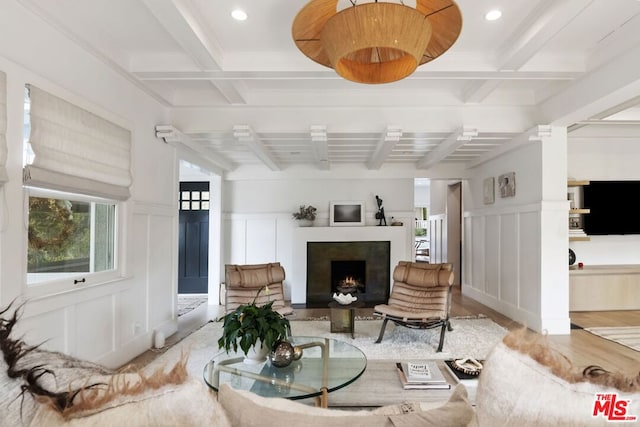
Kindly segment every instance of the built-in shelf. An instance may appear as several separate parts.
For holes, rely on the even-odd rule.
[[[576,207],[569,210],[570,218],[570,228],[581,230],[582,229],[583,219],[582,217],[578,218],[579,216],[591,213],[589,208]],[[570,232],[569,237],[569,241],[589,241],[591,238],[583,233],[575,233],[573,236]],[[567,184],[568,187],[581,187],[588,185],[591,182],[588,180],[569,180]],[[575,190],[571,193],[570,200],[575,200],[579,207],[582,200],[581,188],[579,188],[577,195]]]
[[[569,306],[570,311],[598,311],[621,310],[640,310],[640,300],[628,296],[637,295],[640,289],[640,265],[584,265],[583,268],[570,269],[569,274]]]
[[[590,241],[590,237],[588,236],[570,236],[569,239],[569,241]]]
[[[569,213],[572,214],[588,214],[590,213],[590,209],[586,208],[573,208],[575,209],[570,209]]]
[[[589,185],[591,181],[587,180],[571,180],[569,181],[568,182],[568,187],[575,187]]]

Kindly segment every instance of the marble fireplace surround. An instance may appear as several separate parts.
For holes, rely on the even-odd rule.
[[[404,226],[355,226],[353,227],[300,227],[295,229],[293,234],[292,259],[293,263],[288,280],[291,287],[291,304],[305,304],[307,295],[307,242],[347,242],[370,241],[390,241],[390,273],[400,260],[411,260],[412,241],[408,227]],[[392,285],[392,277],[390,277],[389,290]]]

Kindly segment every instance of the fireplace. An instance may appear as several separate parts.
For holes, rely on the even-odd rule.
[[[390,268],[390,241],[353,241],[351,242],[307,242],[307,272],[306,307],[326,307],[331,300],[334,292],[350,293],[370,307],[387,301],[389,296]]]
[[[287,267],[287,278],[285,284],[285,292],[289,291],[292,305],[302,308],[307,304],[308,276],[315,277],[316,273],[323,274],[330,271],[330,263],[326,264],[321,270],[316,267],[309,269],[307,264],[308,260],[307,252],[309,244],[324,243],[333,243],[384,242],[390,252],[388,263],[385,267],[384,262],[376,260],[373,265],[379,268],[393,269],[400,260],[411,260],[414,240],[413,231],[407,226],[365,226],[348,227],[328,227],[324,226],[304,227],[296,227],[293,231],[293,248],[291,258],[291,265]],[[365,273],[366,294],[368,299],[373,288],[384,285],[377,283],[372,284],[371,279],[372,275],[370,270],[372,264],[368,262]],[[325,288],[317,293],[324,296],[323,303],[318,305],[324,307],[331,301],[331,290],[329,286],[331,280],[330,275],[326,279]],[[383,296],[377,296],[376,300],[385,301],[391,287],[391,275],[389,275]],[[335,260],[368,260],[368,257],[354,257],[348,258],[335,258]],[[376,259],[384,259],[388,256],[384,254]],[[361,301],[364,294],[358,297]],[[312,296],[312,300],[318,296]]]

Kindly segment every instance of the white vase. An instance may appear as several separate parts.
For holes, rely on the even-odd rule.
[[[311,227],[313,224],[313,220],[305,219],[298,219],[297,222],[299,227]]]
[[[249,364],[258,364],[266,361],[267,356],[270,350],[265,346],[263,346],[261,341],[259,338],[254,346],[250,347],[244,359],[244,363]]]

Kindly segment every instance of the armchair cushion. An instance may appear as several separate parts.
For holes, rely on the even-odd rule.
[[[255,299],[257,304],[265,304],[270,301],[274,301],[273,308],[279,313],[284,316],[288,315],[293,313],[293,308],[286,304],[285,300],[283,284],[285,277],[285,269],[277,262],[273,263],[243,265],[231,264],[225,265],[225,309],[227,313],[236,309],[239,305],[251,303]],[[268,290],[261,290],[267,285]]]
[[[451,264],[433,264],[415,263],[400,261],[393,272],[394,284],[387,304],[381,304],[374,307],[375,312],[384,316],[389,316],[405,320],[414,319],[425,321],[429,319],[445,319],[448,314],[448,301],[449,289],[453,282],[453,275]]]
[[[453,279],[452,266],[450,263],[438,264],[415,263],[404,261],[400,261],[394,270],[393,277],[394,281],[421,288],[428,287],[436,287],[441,286],[446,287],[453,284]]]
[[[266,264],[242,265],[226,265],[226,281],[227,287],[232,288],[240,287],[244,288],[259,289],[265,286],[282,282],[285,278],[285,272],[283,267],[278,263],[270,263]]]

